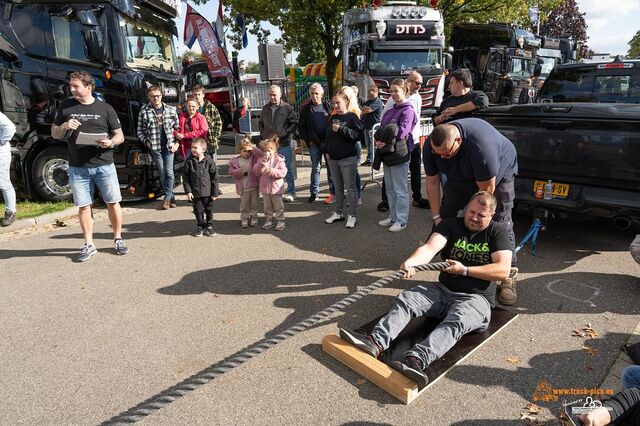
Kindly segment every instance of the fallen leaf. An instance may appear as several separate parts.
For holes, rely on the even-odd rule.
[[[576,329],[574,330],[573,330],[571,335],[573,336],[580,337],[585,337],[585,335],[581,330],[577,329]]]
[[[356,381],[356,385],[358,385],[358,386],[366,383],[368,381],[365,379],[359,379]]]
[[[610,320],[611,318],[605,314],[603,314],[603,315],[606,320]]]
[[[506,358],[507,361],[513,364],[520,364],[520,359],[518,357],[514,356],[510,356]]]
[[[591,371],[595,368],[590,364],[588,364],[584,366],[585,370],[590,371]]]
[[[542,410],[542,408],[533,403],[529,403],[525,408],[531,413],[539,414]]]
[[[532,414],[525,412],[524,412],[520,414],[520,420],[524,420],[537,421],[537,414]]]
[[[55,223],[53,225],[56,227],[65,227],[68,225],[65,222],[60,220],[56,219]]]
[[[590,355],[594,356],[598,353],[598,349],[590,346],[584,345],[581,349],[588,353]]]
[[[594,330],[590,323],[583,328],[582,329],[583,332],[590,337],[593,338],[597,336],[599,335],[595,329]]]

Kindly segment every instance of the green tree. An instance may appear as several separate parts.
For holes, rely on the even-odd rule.
[[[564,0],[561,5],[553,10],[550,14],[547,21],[541,26],[541,35],[553,37],[568,37],[573,39],[578,45],[578,57],[586,57],[588,50],[586,42],[588,38],[586,32],[587,26],[584,17],[585,13],[581,13],[575,0]]]
[[[245,70],[246,73],[252,74],[256,74],[260,73],[260,67],[258,62],[248,61]]]
[[[627,52],[627,56],[630,58],[634,59],[636,58],[640,58],[640,29],[628,43],[630,47],[629,51]]]

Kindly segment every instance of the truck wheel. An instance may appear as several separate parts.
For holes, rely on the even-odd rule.
[[[69,165],[67,149],[62,147],[51,147],[44,150],[37,155],[35,159],[32,171],[32,178],[36,189],[40,196],[46,201],[57,201],[71,199],[72,196],[68,173]]]

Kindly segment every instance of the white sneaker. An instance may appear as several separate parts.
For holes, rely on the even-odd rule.
[[[406,229],[407,225],[399,222],[395,222],[394,224],[390,226],[388,230],[391,232],[398,232],[403,230]]]
[[[286,202],[294,202],[295,198],[294,197],[292,194],[287,194],[283,196],[283,200]]]
[[[385,219],[378,222],[378,224],[379,226],[388,227],[394,224],[396,222],[389,217]]]
[[[342,221],[344,220],[344,216],[335,212],[329,217],[324,221],[328,224],[331,224],[335,222]]]
[[[347,218],[346,224],[345,227],[348,228],[355,228],[356,224],[356,216],[352,216],[350,214]]]

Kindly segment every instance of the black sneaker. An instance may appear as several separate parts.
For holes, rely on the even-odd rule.
[[[203,233],[205,237],[206,236],[212,236],[216,235],[216,233],[212,225],[210,225],[205,228]]]
[[[196,230],[193,235],[196,237],[200,237],[204,235],[204,229],[201,227],[197,227]]]
[[[378,347],[373,341],[370,336],[354,331],[348,331],[344,329],[340,328],[339,333],[341,338],[364,352],[376,358],[379,356],[381,351]]]
[[[124,241],[122,238],[119,238],[114,240],[114,244],[116,253],[119,255],[126,255],[129,251],[129,250]]]
[[[367,160],[363,162],[359,165],[362,166],[369,166],[373,163],[371,161]]]
[[[429,379],[426,373],[424,372],[421,361],[414,357],[410,356],[401,361],[392,361],[389,363],[390,367],[399,372],[416,383],[419,388],[423,388],[429,383]]]
[[[1,222],[1,226],[6,227],[11,225],[16,219],[16,214],[15,212],[5,211],[5,215]]]
[[[97,250],[95,246],[92,244],[87,244],[85,243],[80,249],[80,253],[76,259],[76,261],[80,263],[89,260],[91,256],[97,254]]]
[[[377,210],[381,212],[385,212],[389,210],[389,206],[388,202],[383,201],[379,203],[377,207]]]
[[[317,199],[317,195],[315,194],[311,194],[309,198],[308,197],[308,202],[311,203],[315,202]]]
[[[429,209],[430,207],[429,201],[423,198],[422,198],[420,199],[414,200],[412,204],[416,207],[418,208],[425,209]]]

